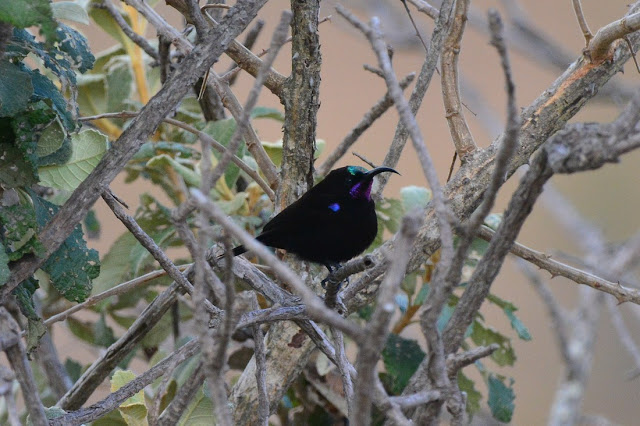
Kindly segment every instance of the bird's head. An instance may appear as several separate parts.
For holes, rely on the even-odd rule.
[[[347,191],[350,196],[356,199],[363,199],[370,200],[370,195],[374,176],[380,173],[387,172],[399,173],[391,167],[378,167],[368,171],[367,169],[357,166],[347,166],[332,171],[324,180],[332,183],[337,186],[339,185],[342,189]]]

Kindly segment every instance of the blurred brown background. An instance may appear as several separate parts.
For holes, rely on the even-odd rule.
[[[516,304],[520,309],[519,314],[534,336],[531,342],[519,341],[501,312],[483,309],[488,323],[513,337],[518,360],[515,367],[498,371],[515,379],[516,407],[513,424],[545,424],[556,386],[563,371],[550,320],[539,298],[509,259],[493,288],[494,293]],[[321,16],[333,15],[332,20],[321,25],[322,62],[321,104],[317,137],[327,141],[327,150],[331,150],[385,92],[383,80],[361,68],[364,63],[375,65],[375,57],[365,39],[346,24],[333,10],[336,2],[325,0]],[[585,216],[601,227],[610,241],[621,240],[637,230],[639,224],[638,153],[624,156],[622,163],[576,176],[557,176],[551,181],[572,200]],[[601,415],[619,424],[637,424],[640,411],[640,379],[625,380],[633,362],[621,345],[604,310],[601,320],[593,371],[584,405],[584,413]],[[482,33],[468,27],[463,40],[460,62],[461,78],[476,87],[493,109],[464,111],[479,146],[486,146],[496,137],[482,123],[494,116],[502,120],[505,114],[504,82],[497,55]],[[341,3],[366,19],[375,14],[381,17],[390,43],[395,47],[394,67],[399,77],[419,70],[425,55],[400,3],[380,0],[350,0]],[[584,46],[584,40],[576,22],[570,0],[521,0],[527,17],[575,57],[579,56]],[[435,75],[419,115],[419,122],[441,179],[445,180],[454,150],[444,116],[438,75]],[[547,253],[565,252],[579,255],[570,236],[561,229],[542,206],[538,204],[518,240],[524,244]],[[517,104],[524,108],[561,74],[528,55],[511,50],[513,73],[517,87]],[[392,109],[360,139],[353,149],[380,164],[395,131],[398,115]],[[582,0],[584,11],[592,31],[620,17],[626,12],[626,0]],[[393,177],[384,195],[396,198],[402,185],[427,185],[409,142],[398,167],[403,176]],[[103,228],[103,238],[90,244],[103,254],[124,230],[100,201],[98,215]],[[266,49],[281,10],[290,4],[282,0],[272,0],[259,15],[267,23],[254,50]],[[615,104],[592,101],[574,120],[607,122],[619,112]],[[564,306],[573,307],[577,284],[556,277],[549,285]],[[139,192],[150,190],[150,186],[130,187],[118,179],[112,188],[136,211]],[[99,28],[76,25],[90,40],[95,53],[111,45],[111,40]],[[271,122],[257,122],[261,140],[274,141],[281,138],[280,126]],[[83,357],[86,362],[96,357],[92,348],[60,345],[61,356]],[[431,20],[410,8],[427,43],[431,30]],[[274,66],[283,74],[289,74],[290,50],[285,46]],[[502,211],[517,181],[515,176],[504,187],[495,211]],[[235,86],[240,102],[244,100],[253,80],[244,75]],[[625,66],[626,74],[614,77],[635,85],[640,79],[631,62]],[[490,6],[504,11],[496,1],[476,0],[471,6],[484,16]],[[282,108],[276,98],[264,89],[258,104]],[[174,24],[181,25],[179,15],[161,4],[157,9]],[[620,306],[631,325],[636,317],[628,314],[633,306]],[[359,164],[359,160],[349,154],[340,164]],[[226,57],[215,69],[226,70],[229,62]],[[634,336],[640,338],[639,328],[631,326]],[[56,332],[66,332],[58,324]],[[151,29],[147,35],[156,36]],[[550,274],[542,272],[546,280]]]

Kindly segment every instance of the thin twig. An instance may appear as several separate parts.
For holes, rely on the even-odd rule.
[[[463,113],[459,90],[458,71],[458,61],[470,0],[458,0],[455,6],[451,27],[443,43],[441,62],[441,76],[443,100],[445,109],[445,115],[456,151],[463,162],[477,147]]]
[[[202,362],[200,362],[182,387],[177,392],[171,402],[163,412],[158,421],[157,426],[172,426],[178,424],[178,421],[184,413],[190,402],[201,388],[205,378]]]
[[[103,0],[102,3],[118,25],[129,39],[130,39],[147,53],[151,57],[157,61],[159,61],[160,57],[158,53],[149,43],[144,37],[136,33],[129,25],[122,16],[120,11],[116,8],[110,0]]]
[[[410,3],[415,6],[418,11],[425,14],[431,18],[431,19],[436,20],[439,14],[439,10],[425,1],[423,0],[409,0]]]
[[[582,8],[581,0],[572,0],[573,7],[581,30],[585,39],[585,47],[588,48],[590,42],[593,37],[585,18]]]
[[[267,378],[266,362],[266,355],[264,341],[264,334],[259,324],[255,324],[252,326],[254,345],[254,354],[256,365],[256,380],[258,395],[258,425],[263,426],[268,426],[268,420],[270,412],[269,405],[269,401],[266,382]],[[252,308],[255,312],[259,307],[255,293],[252,300]]]

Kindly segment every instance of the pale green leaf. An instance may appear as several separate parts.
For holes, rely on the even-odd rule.
[[[416,186],[406,186],[401,189],[400,192],[402,204],[405,212],[409,212],[416,208],[425,208],[431,198],[431,191],[427,188]]]
[[[38,141],[36,151],[37,157],[44,157],[54,153],[59,150],[62,146],[66,136],[63,126],[59,119],[56,117],[43,131]]]
[[[177,173],[183,177],[185,181],[189,186],[198,187],[200,186],[200,175],[195,171],[187,167],[166,154],[162,154],[150,159],[146,164],[147,168],[157,169],[164,172],[166,167],[172,167]]]
[[[64,164],[43,167],[39,169],[40,181],[42,185],[54,188],[72,191],[76,189],[80,183],[84,180],[95,167],[106,152],[108,147],[108,138],[97,130],[89,129],[76,134],[72,135],[72,155],[68,162]]]
[[[88,13],[78,2],[72,1],[59,1],[51,4],[54,19],[62,19],[79,23],[86,25],[90,24]]]
[[[202,387],[184,412],[179,423],[180,426],[208,426],[216,423],[214,418],[212,418],[213,408],[213,402],[205,394]]]
[[[147,416],[147,408],[145,402],[144,391],[140,389],[140,391],[122,403],[118,409],[128,426],[144,426],[148,425]],[[114,392],[136,378],[135,374],[130,371],[119,370],[115,372],[111,380],[111,392]]]

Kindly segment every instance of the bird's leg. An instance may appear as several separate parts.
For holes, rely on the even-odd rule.
[[[333,274],[343,266],[339,263],[335,262],[333,263],[324,263],[324,266],[328,269],[329,273],[321,282],[322,287],[326,289],[327,284],[332,283],[336,280],[333,279]],[[338,284],[338,286],[337,290],[339,291],[341,283],[336,283]],[[348,277],[346,281],[348,282]]]

